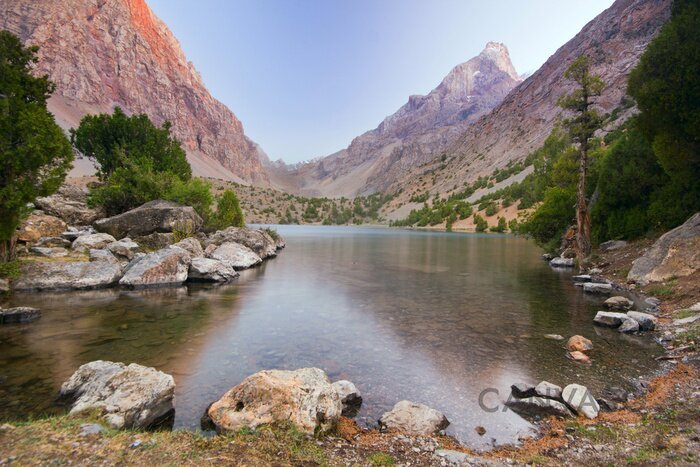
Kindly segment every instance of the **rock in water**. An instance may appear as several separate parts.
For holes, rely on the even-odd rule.
[[[227,282],[239,276],[239,274],[231,267],[217,260],[199,257],[201,258],[194,258],[191,263],[189,269],[188,280],[196,282]]]
[[[535,387],[535,391],[537,395],[543,397],[553,399],[560,399],[562,392],[562,388],[554,384],[550,383],[546,381],[542,381]]]
[[[631,318],[625,318],[622,322],[620,326],[618,327],[618,331],[622,333],[633,333],[639,331],[640,327],[638,322]]]
[[[449,424],[448,419],[440,412],[425,405],[404,400],[397,403],[392,410],[383,414],[379,421],[380,427],[385,430],[391,429],[414,435],[428,435],[436,433],[446,428]]]
[[[100,232],[107,233],[117,238],[146,236],[155,233],[167,233],[179,229],[197,232],[203,226],[203,221],[193,208],[189,206],[182,206],[173,202],[161,200],[153,200],[139,207],[116,216],[99,220],[94,223],[94,228]]]
[[[605,283],[584,283],[583,288],[584,292],[594,294],[609,294],[612,290],[612,285]]]
[[[263,259],[277,255],[277,242],[271,238],[266,231],[245,227],[240,228],[236,227],[230,227],[222,231],[218,231],[211,236],[208,243],[220,246],[226,243],[238,243],[250,249]]]
[[[576,276],[572,276],[572,278],[573,282],[578,283],[584,283],[591,282],[592,280],[592,276],[590,275],[574,275]]]
[[[217,260],[237,270],[246,269],[261,263],[263,259],[250,249],[237,243],[227,242],[213,249],[214,244],[210,245],[206,251],[207,257]]]
[[[563,389],[562,396],[565,402],[579,413],[585,415],[587,418],[592,419],[597,417],[600,410],[599,404],[590,392],[586,387],[578,384],[570,384]]]
[[[356,415],[362,403],[362,397],[360,392],[353,383],[347,380],[341,380],[333,383],[333,387],[337,392],[340,398],[343,408],[342,415],[351,417]]]
[[[506,401],[506,405],[515,412],[524,416],[532,416],[545,417],[549,416],[566,417],[573,417],[572,412],[561,402],[551,399],[539,397],[529,397],[529,398],[510,400]]]
[[[0,324],[28,323],[38,319],[41,317],[41,313],[39,309],[28,307],[14,307],[16,308],[0,309]]]
[[[106,247],[110,244],[116,242],[116,239],[111,235],[103,233],[93,234],[81,235],[74,240],[72,244],[72,249],[78,251],[88,251],[92,249],[102,249]]]
[[[631,309],[634,304],[633,301],[621,296],[615,296],[605,300],[604,305],[607,308],[613,310],[618,310],[625,311]]]
[[[628,319],[627,315],[623,313],[615,312],[598,311],[594,319],[594,323],[599,325],[613,327],[617,327],[621,325],[624,320]]]
[[[569,358],[570,358],[575,361],[582,363],[589,363],[590,361],[590,357],[589,357],[584,353],[580,351],[573,351],[568,353]]]
[[[106,287],[117,283],[122,275],[122,269],[120,265],[104,261],[76,262],[36,262],[24,262],[20,267],[20,277],[12,283],[15,290],[51,290],[74,289],[86,289]]]
[[[662,235],[647,252],[633,262],[627,279],[641,284],[664,281],[673,277],[681,277],[690,275],[700,269],[700,213],[696,213],[682,225]]]
[[[654,316],[650,314],[641,312],[633,311],[628,311],[627,314],[628,317],[636,321],[639,325],[639,329],[643,331],[650,331],[655,330],[658,319]]]
[[[532,397],[536,395],[536,391],[534,386],[523,383],[518,383],[511,385],[511,397],[519,399],[525,398]]]
[[[174,416],[174,395],[175,383],[171,376],[151,368],[132,363],[127,366],[122,363],[103,361],[95,361],[81,366],[60,388],[59,399],[71,404],[71,414],[95,410],[100,411],[109,425],[117,429],[148,429],[165,423]]]
[[[555,258],[554,258],[549,262],[550,266],[554,267],[563,268],[574,267],[576,261],[572,258],[567,258],[557,257]]]
[[[340,397],[323,370],[316,368],[306,368],[293,371],[271,370],[262,371],[248,377],[242,382],[230,390],[220,399],[212,404],[207,411],[209,418],[218,431],[236,431],[244,427],[255,428],[261,425],[287,421],[291,422],[304,432],[310,434],[329,431],[335,427],[341,415],[343,409]]]
[[[179,248],[170,247],[134,259],[127,267],[123,277],[119,284],[130,287],[144,287],[182,284],[187,280],[189,267],[191,263],[191,259],[189,255],[186,251]]]
[[[575,351],[584,352],[589,351],[593,349],[593,345],[591,341],[584,337],[579,335],[575,335],[570,338],[567,342],[566,348],[570,351]]]

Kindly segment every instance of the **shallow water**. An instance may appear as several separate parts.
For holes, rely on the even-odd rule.
[[[491,388],[483,403],[490,409],[508,396],[510,383],[549,381],[562,386],[577,381],[597,391],[608,384],[630,387],[629,380],[655,370],[660,348],[647,336],[627,336],[592,326],[592,319],[604,298],[586,296],[572,284],[570,271],[555,271],[539,258],[541,253],[530,241],[503,235],[453,234],[370,228],[279,226],[288,246],[277,258],[244,273],[231,285],[216,287],[196,286],[138,291],[106,290],[83,292],[17,294],[2,306],[33,306],[43,309],[43,317],[34,323],[0,327],[0,419],[14,419],[59,410],[51,404],[56,391],[80,364],[99,359],[139,363],[171,373],[176,381],[176,427],[195,429],[206,406],[250,373],[269,368],[292,369],[309,366],[322,367],[333,380],[348,379],[356,383],[366,400],[357,419],[369,426],[402,398],[424,403],[443,411],[452,423],[447,431],[476,449],[514,441],[532,426],[510,411],[486,411],[479,406],[479,394]],[[582,334],[594,341],[593,365],[579,365],[566,358],[563,343],[542,338],[547,334]],[[477,425],[487,428],[484,437],[474,433]]]

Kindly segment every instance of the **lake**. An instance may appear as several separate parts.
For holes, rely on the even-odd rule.
[[[176,383],[176,428],[196,429],[207,405],[250,374],[263,369],[323,368],[333,380],[350,379],[362,391],[364,402],[357,421],[369,427],[398,401],[406,398],[441,410],[452,423],[447,431],[471,447],[483,450],[495,443],[509,443],[532,431],[532,425],[511,411],[491,410],[508,396],[511,383],[548,381],[563,386],[577,381],[596,392],[609,384],[632,388],[630,381],[655,371],[661,350],[649,336],[630,336],[593,326],[592,319],[605,297],[586,296],[571,281],[572,271],[554,270],[541,260],[541,251],[529,240],[506,235],[450,233],[355,227],[276,226],[288,243],[277,258],[245,272],[229,286],[197,286],[131,291],[114,289],[80,292],[17,294],[1,306],[33,306],[43,310],[42,319],[30,324],[0,326],[0,419],[19,419],[58,411],[52,401],[59,387],[81,364],[100,359],[153,366],[174,376]],[[562,342],[545,339],[543,334],[582,335],[593,340],[592,365],[580,365],[568,359]],[[474,427],[486,427],[486,435],[478,436]],[[479,398],[483,392],[485,409],[480,407]]]

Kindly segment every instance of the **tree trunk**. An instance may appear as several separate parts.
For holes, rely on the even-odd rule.
[[[577,226],[577,257],[581,265],[584,259],[590,255],[591,248],[590,237],[590,220],[586,195],[586,184],[588,149],[588,142],[585,138],[581,143],[580,148],[580,159],[576,214]]]
[[[0,262],[7,262],[12,261],[16,259],[16,238],[14,235],[8,240],[0,240]]]

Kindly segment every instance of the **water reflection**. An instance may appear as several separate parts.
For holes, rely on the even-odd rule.
[[[621,384],[655,367],[653,356],[657,349],[648,338],[627,337],[592,327],[592,318],[602,299],[584,296],[570,281],[570,272],[553,271],[539,259],[539,251],[525,240],[504,236],[467,235],[353,228],[283,227],[288,247],[278,258],[244,274],[234,285],[126,292],[114,291],[16,296],[12,301],[45,309],[44,317],[33,324],[0,329],[0,414],[6,417],[49,409],[50,396],[79,364],[99,358],[152,365],[173,374],[178,385],[176,395],[176,426],[195,428],[206,405],[246,376],[261,369],[319,366],[334,379],[349,378],[362,390],[365,402],[359,415],[360,422],[371,424],[398,400],[407,399],[425,403],[443,411],[453,423],[449,431],[474,447],[485,447],[494,442],[511,442],[531,426],[511,412],[484,413],[477,404],[480,391],[493,386],[506,398],[509,385],[515,381],[536,382],[544,378],[560,385],[578,381],[597,389],[609,383]],[[585,335],[594,341],[593,366],[581,366],[566,359],[561,343],[544,339],[542,334]],[[473,430],[478,424],[487,428],[487,434],[480,438]]]

